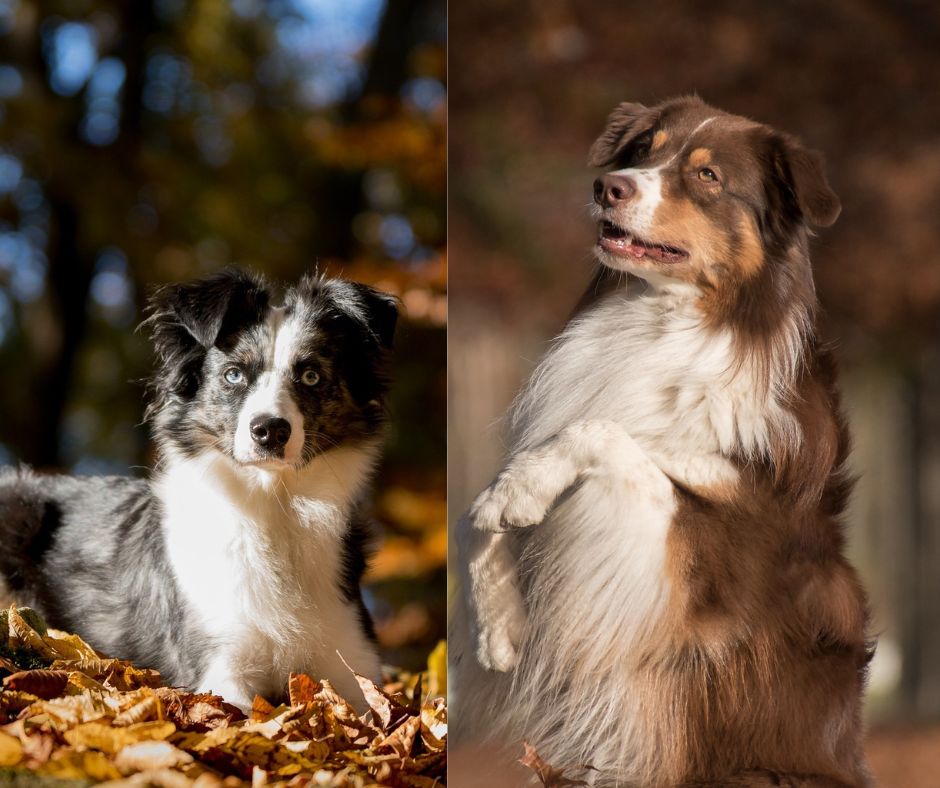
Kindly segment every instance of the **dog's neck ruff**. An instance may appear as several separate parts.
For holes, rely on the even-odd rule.
[[[668,475],[693,487],[710,486],[736,479],[734,459],[773,458],[775,446],[799,443],[800,431],[786,403],[804,344],[798,325],[781,343],[767,370],[762,366],[762,354],[751,354],[736,341],[731,329],[710,329],[687,287],[644,286],[613,292],[571,322],[553,345],[514,404],[510,414],[510,425],[517,450],[535,446],[575,421],[594,418],[618,421]]]

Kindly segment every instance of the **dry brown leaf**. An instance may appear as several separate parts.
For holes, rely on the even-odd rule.
[[[353,672],[367,703],[381,723],[383,730],[388,730],[405,716],[409,714],[409,708],[403,705],[377,685],[372,680]]]
[[[45,715],[58,728],[70,727],[82,723],[94,721],[110,715],[111,710],[102,696],[91,693],[86,693],[81,695],[61,697],[43,701],[39,700],[31,705],[30,712],[34,715]]]
[[[110,690],[100,683],[83,672],[77,670],[69,672],[66,690],[67,694],[81,694],[90,690],[101,693],[108,693]]]
[[[146,741],[166,739],[175,732],[176,726],[170,721],[137,723],[124,728],[115,727],[96,722],[85,723],[65,732],[64,737],[69,744],[76,747],[83,747],[113,754],[131,744]]]
[[[276,706],[256,698],[250,721],[220,697],[160,686],[158,673],[98,654],[74,635],[53,631],[42,637],[6,612],[18,649],[26,649],[27,664],[52,665],[34,670],[14,670],[0,689],[0,766],[84,782],[112,781],[111,786],[189,786],[223,788],[254,784],[302,788],[310,784],[356,788],[390,785],[423,788],[442,784],[446,767],[446,705],[443,699],[422,702],[423,676],[400,674],[383,687],[356,675],[371,711],[362,716],[327,682],[299,674],[291,677],[288,687],[291,705]]]
[[[566,778],[563,774],[564,770],[553,767],[541,758],[534,747],[527,742],[523,742],[525,750],[525,754],[518,762],[534,771],[545,788],[561,788],[567,786],[588,785],[585,781]]]
[[[15,714],[39,700],[37,696],[25,692],[6,690],[0,693],[0,712],[10,715]]]
[[[152,694],[137,702],[125,709],[115,716],[113,723],[116,726],[127,726],[146,721],[156,720],[158,721],[163,719],[163,711],[162,706],[159,700],[156,696]]]
[[[240,720],[244,719],[244,715],[235,707],[225,703],[220,696],[207,693],[193,694],[166,687],[160,687],[153,691],[162,703],[165,717],[175,723],[180,730],[191,729],[204,731],[226,726]]]
[[[10,673],[14,673],[20,670],[18,666],[7,658],[0,656],[0,671],[4,671]]]
[[[58,670],[38,669],[17,672],[3,679],[3,686],[8,689],[18,691],[28,692],[40,698],[50,699],[62,694],[68,682],[69,676],[68,671]]]
[[[400,757],[404,758],[412,754],[416,738],[421,728],[421,717],[410,717],[386,736],[380,739],[373,745],[373,749],[379,750],[390,749]]]
[[[447,735],[448,728],[447,713],[446,708],[442,699],[437,699],[433,705],[429,704],[425,704],[422,708],[420,714],[423,729],[436,740],[440,742],[442,747]]]
[[[290,673],[288,686],[289,696],[289,705],[294,706],[313,701],[321,687],[318,683],[313,681],[310,677],[305,674]]]
[[[19,647],[29,649],[44,659],[52,660],[56,657],[55,653],[43,639],[23,618],[17,611],[15,604],[7,610],[9,631],[8,636],[13,643]]]
[[[264,720],[271,716],[275,711],[275,706],[259,695],[255,695],[252,704],[251,719],[256,720]]]
[[[77,635],[61,632],[57,630],[50,629],[44,639],[47,645],[54,650],[61,659],[80,661],[85,660],[98,660],[99,656],[96,651]]]

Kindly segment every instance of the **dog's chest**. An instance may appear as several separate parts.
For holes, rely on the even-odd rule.
[[[225,644],[248,640],[273,652],[283,647],[278,644],[307,642],[318,635],[319,625],[335,607],[343,607],[338,577],[345,512],[340,508],[324,502],[298,510],[289,496],[273,491],[240,487],[225,475],[206,471],[197,475],[192,467],[171,468],[162,481],[166,548],[178,583],[189,606],[207,633]]]
[[[734,356],[730,335],[707,331],[695,311],[677,308],[656,299],[614,297],[569,326],[540,365],[514,409],[513,421],[519,447],[535,446],[575,420],[594,419],[619,422],[650,455],[667,463],[731,454],[739,444],[761,444],[767,440],[759,385]],[[692,476],[704,471],[689,468]],[[693,478],[685,480],[693,484],[701,481]]]

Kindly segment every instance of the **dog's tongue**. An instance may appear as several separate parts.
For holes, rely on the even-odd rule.
[[[647,243],[634,238],[629,237],[626,231],[606,221],[602,226],[601,233],[601,242],[608,250],[620,255],[631,257],[638,260],[647,257],[666,263],[670,263],[680,260],[685,256],[682,252],[659,245]]]
[[[649,250],[645,245],[627,237],[626,233],[618,228],[615,228],[609,225],[605,225],[602,232],[602,236],[606,244],[618,253],[630,256],[639,259],[645,256]]]
[[[623,253],[636,259],[641,259],[648,256],[661,260],[666,260],[668,254],[664,248],[654,245],[648,245],[634,239],[629,241],[625,238],[616,242],[616,244]]]

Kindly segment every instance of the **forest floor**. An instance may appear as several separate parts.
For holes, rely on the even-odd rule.
[[[286,702],[276,707],[257,695],[248,716],[212,694],[195,694],[164,685],[158,673],[97,653],[76,635],[49,629],[33,610],[12,608],[0,612],[0,636],[5,628],[9,637],[0,641],[0,785],[76,786],[105,781],[112,785],[214,788],[279,785],[297,788],[310,784],[348,788],[394,785],[398,788],[431,788],[442,784],[446,774],[446,649],[442,643],[428,658],[428,669],[419,673],[390,675],[382,686],[353,673],[369,709],[362,715],[325,680],[319,681],[302,674],[291,674]]]

